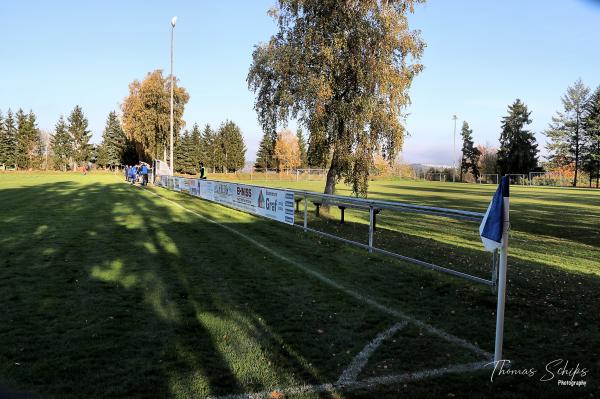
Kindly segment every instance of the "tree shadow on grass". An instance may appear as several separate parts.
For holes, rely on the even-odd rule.
[[[53,397],[198,397],[271,389],[283,386],[334,381],[358,348],[393,321],[376,315],[307,278],[302,272],[277,265],[260,250],[242,246],[220,227],[188,215],[124,184],[80,184],[61,182],[2,191],[0,200],[16,206],[1,210],[3,235],[1,239],[0,302],[8,304],[7,311],[0,315],[0,380],[4,385]],[[257,222],[254,227],[272,232],[272,227]],[[235,224],[235,228],[244,229],[246,224]]]
[[[281,254],[309,265],[343,285],[473,342],[488,350],[493,348],[496,300],[487,288],[381,256],[367,254],[366,251],[310,234],[302,234],[299,229],[278,228],[278,240],[270,242]],[[600,338],[593,329],[600,321],[596,304],[600,301],[600,279],[596,273],[590,273],[581,269],[568,270],[557,265],[551,265],[533,256],[529,258],[510,257],[507,318],[506,318],[506,353],[509,358],[526,367],[528,364],[542,370],[547,362],[560,357],[572,359],[571,362],[586,364],[588,369],[596,370]],[[484,254],[480,249],[459,248],[448,242],[437,242],[440,247],[439,256],[472,260]],[[274,223],[255,222],[240,226],[238,228],[261,243],[272,238],[266,225]],[[325,216],[320,222],[312,218],[308,226],[319,227],[318,223],[331,223],[342,229],[360,229],[365,226],[353,226],[352,222],[340,227],[337,220],[326,220]],[[206,202],[190,197],[174,194],[173,197],[194,209],[195,204],[205,204]],[[528,381],[517,382],[511,388],[531,392]],[[215,205],[197,205],[200,212]],[[554,388],[540,383],[539,388],[552,391]],[[378,234],[388,234],[385,228],[378,229]],[[234,221],[223,221],[229,225],[235,225]]]
[[[208,393],[239,389],[238,384],[222,354],[215,346],[214,338],[195,317],[199,310],[194,301],[188,300],[188,283],[170,267],[178,263],[177,247],[165,248],[161,226],[149,222],[141,208],[152,206],[150,202],[124,185],[78,185],[68,181],[19,189],[2,190],[2,202],[15,204],[15,208],[3,210],[0,277],[0,302],[9,304],[0,317],[0,334],[3,347],[0,353],[2,378],[8,386],[40,392],[43,396],[74,397],[157,396],[185,395],[185,390],[194,385],[192,373],[207,381]],[[215,308],[210,295],[202,297],[202,306],[207,309]]]
[[[209,222],[168,205],[124,184],[77,185],[69,182],[0,191],[0,201],[16,205],[0,209],[3,235],[0,239],[0,302],[9,304],[0,318],[0,379],[8,386],[58,397],[187,397],[259,391],[280,386],[334,381],[365,343],[397,321],[341,293]],[[241,215],[181,194],[176,199],[200,205],[202,212],[272,248],[390,306],[397,307],[489,348],[493,329],[493,317],[484,313],[493,310],[494,300],[452,278],[409,268],[398,268],[398,262],[326,240],[316,241],[284,225]],[[585,315],[586,328],[551,330],[550,325],[576,316],[563,314],[573,304],[563,295],[548,299],[557,311],[543,317],[539,312],[544,291],[552,288],[551,280],[584,281],[579,288],[592,302],[599,291],[598,280],[561,272],[540,275],[539,291],[530,292],[536,282],[522,282],[520,276],[509,289],[509,307],[519,305],[507,319],[507,349],[535,345],[538,334],[557,341],[543,348],[572,356],[583,348],[592,359],[597,338],[593,338],[594,316]],[[542,355],[542,348],[522,349],[526,361]],[[522,338],[519,332],[524,319],[535,336]],[[560,335],[567,331],[575,341],[568,345]],[[457,317],[446,317],[451,308],[457,310]],[[462,316],[461,306],[470,308]],[[471,316],[473,309],[483,314]]]

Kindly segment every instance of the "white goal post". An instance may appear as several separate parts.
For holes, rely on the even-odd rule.
[[[424,180],[435,181],[446,182],[447,180],[447,175],[446,173],[442,173],[437,172],[433,173],[426,173],[424,176]],[[436,178],[437,175],[437,180]]]

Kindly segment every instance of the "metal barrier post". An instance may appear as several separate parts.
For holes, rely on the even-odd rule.
[[[370,216],[369,229],[369,233],[368,242],[369,252],[373,252],[373,243],[374,223],[374,210],[373,205],[369,207]]]
[[[492,274],[491,278],[492,284],[491,289],[492,287],[492,293],[496,294],[498,286],[497,287],[498,281],[498,250],[495,250],[492,255]]]
[[[307,197],[305,194],[304,199],[304,219],[303,223],[304,227],[304,231],[307,232]]]

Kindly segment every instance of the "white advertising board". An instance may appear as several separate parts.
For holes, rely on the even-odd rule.
[[[195,179],[188,179],[172,176],[161,176],[158,185],[171,190],[185,192],[195,196],[240,210],[257,215],[289,224],[294,224],[294,193],[290,191],[257,186],[226,182]]]

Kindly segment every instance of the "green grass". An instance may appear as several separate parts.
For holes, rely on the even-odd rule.
[[[293,228],[180,194],[153,188],[147,191],[130,187],[111,174],[0,174],[0,330],[0,388],[52,397],[193,397],[273,390],[291,386],[334,382],[359,351],[375,336],[397,322],[396,318],[328,285],[298,267],[206,220],[206,216],[255,240],[306,269],[313,270],[355,292],[493,351],[495,298],[488,288],[315,236]],[[501,376],[490,384],[488,371],[447,375],[423,381],[379,386],[372,390],[342,391],[331,394],[306,393],[293,397],[434,397],[447,396],[552,397],[587,396],[598,389],[600,270],[600,192],[583,190],[512,188],[512,219],[505,346],[505,355],[518,367],[539,369],[538,378]],[[378,218],[377,245],[486,276],[488,256],[481,249],[473,224],[384,212]],[[410,324],[380,346],[365,367],[360,378],[439,367],[481,358]],[[398,181],[373,181],[370,197],[479,211],[486,209],[493,187]],[[547,362],[559,358],[588,369],[587,388],[568,388],[538,381]],[[318,220],[311,211],[310,225],[352,238],[365,238],[365,214],[351,211],[342,227],[333,208]],[[321,182],[268,182],[272,184],[320,191]],[[201,215],[196,216],[152,193],[157,193]]]

